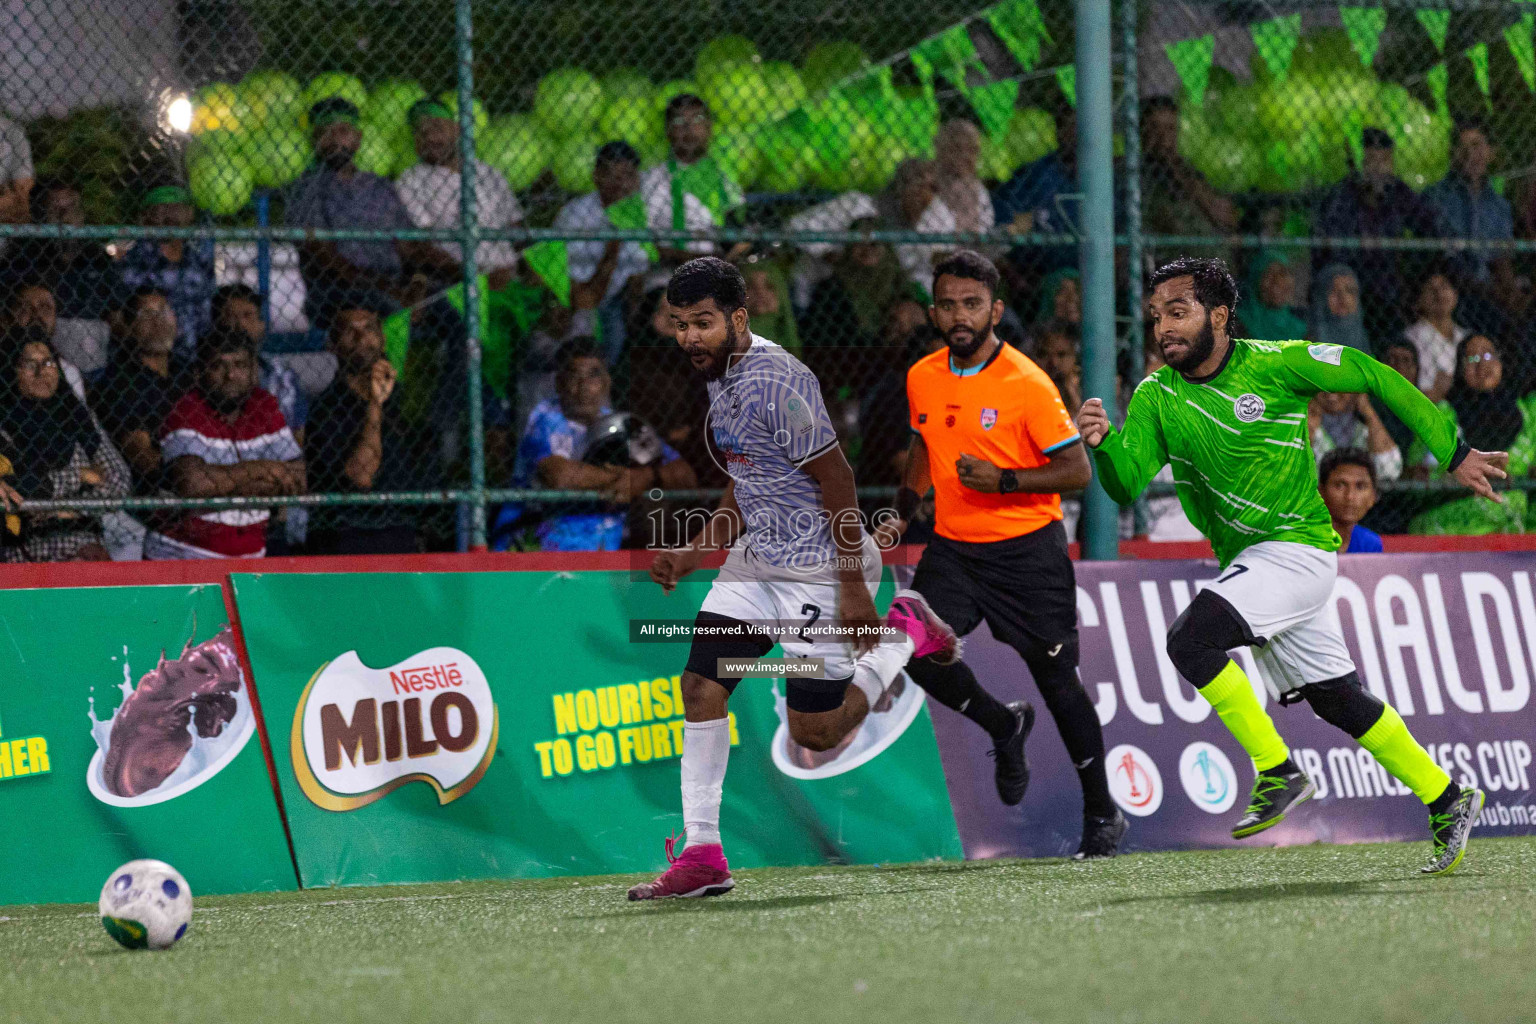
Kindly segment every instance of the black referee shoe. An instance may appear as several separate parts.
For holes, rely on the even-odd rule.
[[[1030,776],[1025,750],[1025,743],[1035,721],[1035,709],[1026,699],[1005,705],[1019,720],[1018,729],[1012,737],[996,745],[987,755],[995,759],[995,780],[999,796],[1004,805],[1015,806],[1021,802],[1027,790]]]
[[[1128,821],[1118,807],[1113,817],[1103,818],[1085,814],[1082,837],[1079,848],[1073,856],[1073,860],[1101,859],[1117,856],[1119,846],[1128,830]]]

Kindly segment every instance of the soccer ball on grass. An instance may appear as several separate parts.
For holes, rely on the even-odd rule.
[[[104,884],[99,902],[99,910],[103,926],[116,941],[127,948],[164,950],[175,944],[186,933],[192,913],[192,894],[184,877],[168,864],[157,860],[143,859],[130,862],[115,870]]]

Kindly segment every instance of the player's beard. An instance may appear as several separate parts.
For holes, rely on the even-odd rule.
[[[729,367],[732,359],[736,357],[738,344],[740,336],[735,332],[734,327],[731,323],[727,322],[725,343],[722,349],[713,353],[706,353],[709,357],[709,362],[700,371],[706,380],[712,381],[720,379]]]
[[[991,336],[995,323],[989,315],[986,324],[978,330],[974,330],[967,325],[955,325],[945,335],[945,341],[953,357],[960,359],[967,359],[974,355]],[[956,335],[963,331],[971,332],[970,341],[962,344],[955,341]]]
[[[1208,359],[1214,350],[1215,345],[1214,332],[1209,312],[1207,312],[1201,331],[1187,349],[1186,353],[1176,360],[1163,347],[1163,356],[1166,363],[1176,371],[1183,373],[1191,373]]]

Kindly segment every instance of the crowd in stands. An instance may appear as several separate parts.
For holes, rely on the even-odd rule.
[[[4,560],[199,558],[289,553],[400,553],[456,545],[456,510],[391,499],[390,495],[465,484],[469,443],[463,252],[455,242],[310,240],[296,246],[306,320],[325,353],[302,364],[266,350],[269,296],[230,279],[211,240],[149,237],[109,246],[75,237],[13,240],[0,254],[0,468]],[[606,549],[647,544],[660,521],[684,507],[655,493],[724,484],[707,442],[705,391],[674,343],[663,291],[672,267],[712,251],[743,268],[753,331],[797,353],[816,373],[860,484],[894,486],[906,455],[905,369],[942,344],[926,317],[932,265],[951,246],[928,242],[718,246],[698,236],[688,242],[481,242],[474,257],[485,283],[482,408],[489,485],[564,492],[558,500],[517,500],[491,510],[495,548]],[[1247,281],[1237,312],[1241,336],[1342,344],[1372,353],[1419,385],[1475,448],[1511,450],[1511,475],[1527,475],[1536,459],[1536,336],[1528,278],[1508,251],[1456,248],[1449,255],[1336,245],[1238,250],[1226,236],[1274,229],[1264,206],[1218,192],[1180,154],[1177,103],[1158,97],[1143,105],[1142,224],[1152,234],[1206,235]],[[981,137],[974,123],[952,119],[939,128],[934,159],[905,160],[879,195],[853,191],[802,204],[783,224],[800,231],[1069,232],[1076,215],[1076,116],[1064,105],[1057,118],[1057,149],[1000,183],[980,179]],[[419,162],[392,181],[359,169],[360,113],[348,100],[332,96],[309,111],[315,162],[283,195],[282,221],[292,227],[392,230],[458,227],[463,161],[455,114],[437,100],[421,100],[409,112]],[[1389,410],[1360,395],[1318,395],[1308,419],[1324,492],[1349,551],[1369,542],[1363,519],[1388,532],[1522,532],[1528,524],[1524,491],[1503,504],[1439,495],[1374,507],[1381,482],[1436,479],[1442,471]],[[1508,239],[1536,235],[1536,189],[1518,212],[1489,182],[1495,142],[1481,121],[1456,124],[1451,174],[1420,195],[1394,175],[1392,136],[1374,127],[1363,132],[1361,165],[1309,211],[1316,237]],[[667,158],[649,169],[626,141],[596,149],[592,190],[551,212],[553,226],[577,232],[612,227],[695,232],[749,221],[751,203],[711,155],[712,113],[700,97],[679,94],[665,107]],[[1007,312],[996,331],[1044,367],[1074,410],[1083,400],[1076,245],[1018,244],[989,251],[1002,269]],[[0,125],[0,221],[83,225],[81,191],[65,178],[34,183],[24,137]],[[17,512],[18,502],[127,496],[238,500],[184,510]],[[514,228],[530,219],[503,175],[478,160],[471,171],[481,227]],[[185,185],[167,178],[141,190],[137,221],[149,227],[189,227],[197,215]],[[1126,532],[1179,540],[1190,534],[1175,499],[1161,494],[1126,519]],[[303,494],[374,496],[365,504],[266,507],[258,499]],[[1119,361],[1122,398],[1137,379],[1127,352]],[[1158,365],[1157,344],[1147,339],[1143,369]]]

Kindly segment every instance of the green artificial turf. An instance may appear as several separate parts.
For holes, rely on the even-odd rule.
[[[731,895],[706,901],[629,904],[623,892],[636,876],[336,890],[200,899],[188,937],[170,953],[131,953],[114,946],[87,905],[0,908],[0,1019],[29,1022],[311,1022],[632,1021],[707,1022],[914,1021],[1350,1021],[1528,1021],[1536,1011],[1536,839],[1475,840],[1459,873],[1444,879],[1418,876],[1427,843],[1133,855],[1090,865],[1044,860],[747,871]]]

